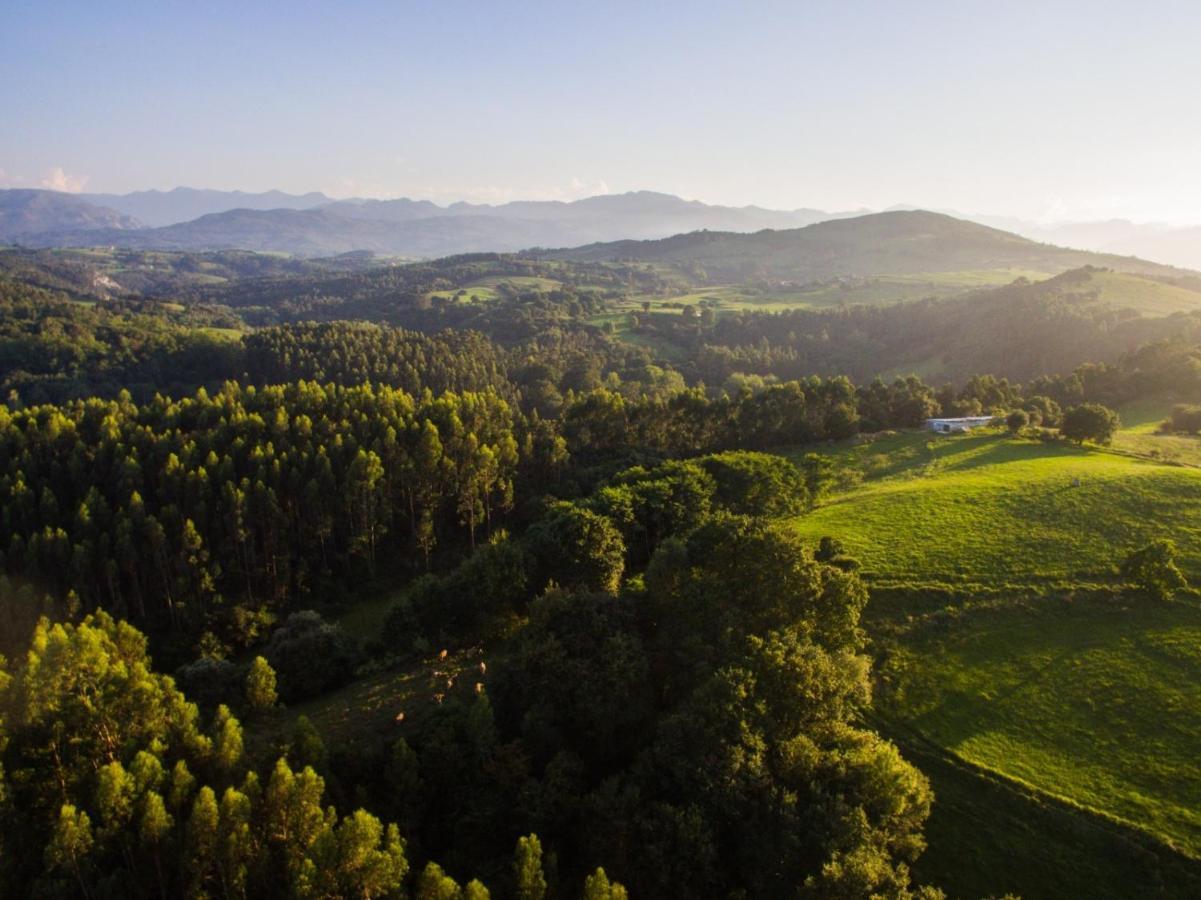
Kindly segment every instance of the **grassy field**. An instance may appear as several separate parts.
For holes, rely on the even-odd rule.
[[[1201,293],[1182,287],[1156,281],[1133,274],[1105,271],[1091,273],[1089,284],[1090,290],[1095,290],[1100,301],[1113,306],[1134,308],[1146,315],[1163,316],[1194,310],[1201,308]]]
[[[1167,605],[1112,591],[1104,600],[1075,588],[1113,582],[1114,568],[1128,550],[1158,535],[1173,537],[1181,551],[1180,564],[1194,585],[1201,581],[1201,470],[1130,456],[1123,442],[1192,441],[1153,434],[1170,402],[1125,408],[1120,453],[1012,437],[994,430],[943,439],[924,433],[898,433],[823,449],[835,461],[838,481],[828,502],[796,522],[802,533],[815,539],[826,534],[841,538],[876,587],[867,622],[881,660],[877,709],[882,725],[933,780],[937,801],[929,827],[930,850],[916,874],[962,897],[1011,891],[1030,897],[1201,896],[1201,766],[1195,750],[1201,730],[1201,606],[1191,594]],[[953,606],[932,585],[950,585],[957,593]]]
[[[774,311],[799,308],[815,309],[858,304],[878,304],[931,297],[950,297],[971,289],[1008,284],[1021,276],[1036,280],[1048,276],[1043,272],[1007,268],[1003,269],[924,273],[843,279],[791,289],[761,290],[749,285],[717,285],[683,292],[671,296],[635,295],[616,307],[621,312],[637,312],[645,301],[655,312],[666,312],[684,306],[708,304],[720,311]]]
[[[1201,864],[1140,833],[1004,778],[993,776],[944,752],[921,737],[884,721],[875,723],[930,780],[936,798],[925,828],[927,848],[912,869],[916,883],[938,885],[952,898],[997,897],[1008,893],[1030,900],[1059,900],[1063,898],[1088,898],[1092,900],[1125,900],[1132,897],[1187,898],[1201,897]]]
[[[865,574],[874,579],[905,582],[936,581],[1015,586],[1067,581],[1106,581],[1127,552],[1155,537],[1173,537],[1181,551],[1181,565],[1192,578],[1201,578],[1201,471],[1071,445],[1013,438],[994,432],[947,438],[921,433],[896,435],[877,442],[832,450],[845,489],[796,524],[807,537],[836,536],[863,564]]]
[[[1195,753],[1201,722],[1201,609],[1188,600],[1158,605],[1133,598],[1129,601],[1020,601],[970,608],[955,616],[936,615],[917,620],[906,633],[892,663],[894,688],[882,708],[966,761],[1028,784],[1043,792],[1133,824],[1201,859],[1201,765]]]
[[[461,299],[468,301],[490,302],[498,299],[500,284],[505,283],[521,290],[552,290],[560,286],[560,282],[551,279],[528,276],[505,276],[478,279],[460,288],[429,292],[428,297],[452,300],[462,293]]]

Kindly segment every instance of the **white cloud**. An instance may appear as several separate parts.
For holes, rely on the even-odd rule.
[[[82,191],[89,180],[89,176],[68,174],[61,166],[55,166],[47,172],[40,182],[40,186],[47,189],[69,193],[78,193]]]
[[[0,168],[0,188],[14,188],[19,187],[24,184],[24,179],[17,175],[8,173],[5,169]]]

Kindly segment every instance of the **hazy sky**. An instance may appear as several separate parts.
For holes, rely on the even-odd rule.
[[[1112,217],[1201,223],[1201,2],[936,2],[642,3],[366,2],[63,2],[4,0],[0,10],[0,185],[117,192],[174,185],[478,201],[577,197],[607,191],[656,189],[716,203],[840,209],[908,204],[1054,219]]]

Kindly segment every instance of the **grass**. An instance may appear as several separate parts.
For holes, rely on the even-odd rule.
[[[535,290],[548,291],[559,287],[561,283],[552,279],[530,276],[500,276],[478,279],[458,288],[429,292],[428,297],[453,300],[462,292],[463,298],[469,302],[474,299],[480,302],[492,302],[500,297],[500,284],[505,283],[521,290]]]
[[[990,430],[946,438],[908,431],[823,448],[835,464],[839,482],[830,500],[795,525],[813,539],[828,534],[841,538],[876,588],[866,622],[882,660],[877,712],[905,751],[932,779],[938,800],[927,830],[931,851],[917,864],[916,876],[964,897],[1012,891],[1028,897],[1201,896],[1201,766],[1195,753],[1201,718],[1201,609],[1191,595],[1172,604],[1154,604],[1130,592],[1097,599],[1070,586],[1112,582],[1114,567],[1128,549],[1159,535],[1172,536],[1181,551],[1179,563],[1195,585],[1201,577],[1201,471],[1094,448],[1016,438]],[[1164,441],[1144,427],[1162,419],[1170,402],[1126,408],[1124,440]],[[956,588],[957,607],[932,587],[942,582]]]
[[[1045,278],[1048,273],[1019,269],[997,269],[909,274],[838,279],[822,283],[791,288],[760,290],[748,285],[721,285],[686,291],[670,296],[636,295],[618,307],[624,311],[637,311],[647,301],[656,312],[664,312],[680,305],[688,306],[707,303],[721,310],[779,310],[799,308],[815,309],[858,304],[878,304],[931,297],[948,297],[976,288],[1008,284],[1021,276],[1035,280]]]
[[[1089,282],[1090,289],[1095,290],[1099,301],[1115,307],[1125,307],[1137,309],[1145,315],[1164,316],[1179,312],[1186,312],[1201,308],[1201,293],[1194,290],[1141,277],[1133,274],[1108,271],[1092,272]]]
[[[892,664],[894,689],[883,708],[962,759],[1078,805],[1131,824],[1201,859],[1201,766],[1195,750],[1201,722],[1201,611],[1191,602],[1156,604],[1135,598],[1123,605],[1112,601],[1020,602],[973,608],[955,616],[938,615],[919,620],[905,636]]]
[[[1121,451],[1181,465],[1201,467],[1201,437],[1188,435],[1162,434],[1158,432],[1160,426],[1169,416],[1176,401],[1158,398],[1126,404],[1118,409],[1123,428],[1114,437],[1113,446]]]
[[[1127,551],[1155,537],[1171,536],[1180,548],[1182,568],[1193,578],[1201,577],[1201,472],[1068,444],[1012,438],[993,432],[948,438],[910,433],[832,451],[846,490],[795,524],[802,534],[816,539],[827,534],[841,539],[872,579],[892,581],[938,581],[999,585],[1031,585],[1057,581],[1106,581]]]
[[[957,760],[906,729],[889,728],[889,722],[880,722],[883,732],[897,743],[906,759],[917,765],[930,780],[936,798],[924,831],[928,847],[912,868],[915,883],[938,885],[952,898],[996,897],[1008,892],[1028,900],[1072,897],[1094,900],[1121,900],[1132,897],[1188,898],[1201,896],[1201,865],[1133,831],[1117,827],[1109,821]]]

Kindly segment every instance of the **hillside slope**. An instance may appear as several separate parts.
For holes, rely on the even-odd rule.
[[[902,729],[910,730],[962,760],[1114,821],[1128,824],[1196,859],[1201,857],[1201,773],[1193,752],[1198,728],[1201,616],[1195,593],[1161,604],[1116,585],[1116,566],[1128,551],[1155,538],[1169,536],[1178,544],[1180,566],[1194,587],[1201,581],[1201,470],[1064,444],[1012,438],[995,432],[948,438],[908,432],[826,451],[838,467],[842,484],[831,501],[796,522],[802,535],[839,537],[873,585],[869,627],[884,659],[877,709]]]
[[[740,234],[716,232],[697,232],[654,241],[625,241],[545,252],[547,258],[586,261],[621,259],[690,267],[716,280],[787,279],[805,282],[841,276],[861,276],[1020,268],[1053,274],[1086,265],[1114,268],[1130,272],[1167,276],[1182,274],[1177,269],[1141,260],[1043,245],[1011,233],[937,213],[918,211],[895,211],[827,221],[797,229]]]

